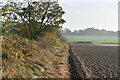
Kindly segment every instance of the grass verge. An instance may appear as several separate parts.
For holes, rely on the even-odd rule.
[[[3,78],[59,78],[60,77],[64,78],[68,76],[62,76],[58,74],[60,74],[59,67],[57,66],[60,66],[56,63],[59,63],[59,59],[62,59],[61,56],[67,57],[66,54],[68,54],[67,51],[68,48],[66,44],[61,42],[60,42],[56,44],[52,42],[49,40],[44,41],[44,40],[39,41],[29,40],[25,38],[23,38],[19,36],[12,36],[8,37],[3,37],[2,40],[2,49],[0,50],[2,53],[2,62],[3,70],[2,74]],[[59,68],[58,70],[57,68],[56,70],[56,66]]]

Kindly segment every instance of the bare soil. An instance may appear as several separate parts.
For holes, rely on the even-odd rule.
[[[72,68],[71,69],[72,73],[71,71],[71,78],[84,78],[88,79],[95,78],[102,80],[106,79],[111,80],[116,80],[116,79],[118,80],[119,71],[118,64],[118,47],[116,46],[98,46],[91,44],[87,44],[73,43],[69,46],[71,47],[70,51],[69,51],[71,56],[69,58],[70,63]]]

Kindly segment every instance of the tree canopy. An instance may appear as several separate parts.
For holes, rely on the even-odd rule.
[[[29,39],[35,39],[36,41],[37,37],[45,35],[47,33],[51,32],[55,33],[60,28],[61,28],[63,23],[65,23],[65,21],[66,20],[62,19],[62,15],[65,13],[62,9],[62,7],[57,3],[59,2],[31,2],[21,3],[9,2],[4,6],[3,6],[1,10],[2,10],[2,25],[3,23],[2,31],[3,35],[6,34],[4,35],[13,34],[17,34],[21,36],[25,37]]]

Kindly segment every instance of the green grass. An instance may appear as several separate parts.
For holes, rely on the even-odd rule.
[[[93,43],[94,44],[108,43],[118,43],[118,37],[116,36],[117,37],[113,36],[64,36],[68,42],[88,42],[88,41]]]

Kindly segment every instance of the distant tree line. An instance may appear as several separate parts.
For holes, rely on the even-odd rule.
[[[104,29],[101,30],[93,28],[89,28],[82,30],[74,30],[73,32],[69,29],[67,28],[63,30],[60,30],[61,34],[64,35],[83,35],[87,36],[87,35],[100,36],[118,36],[119,31],[113,32],[115,31],[108,31]]]

